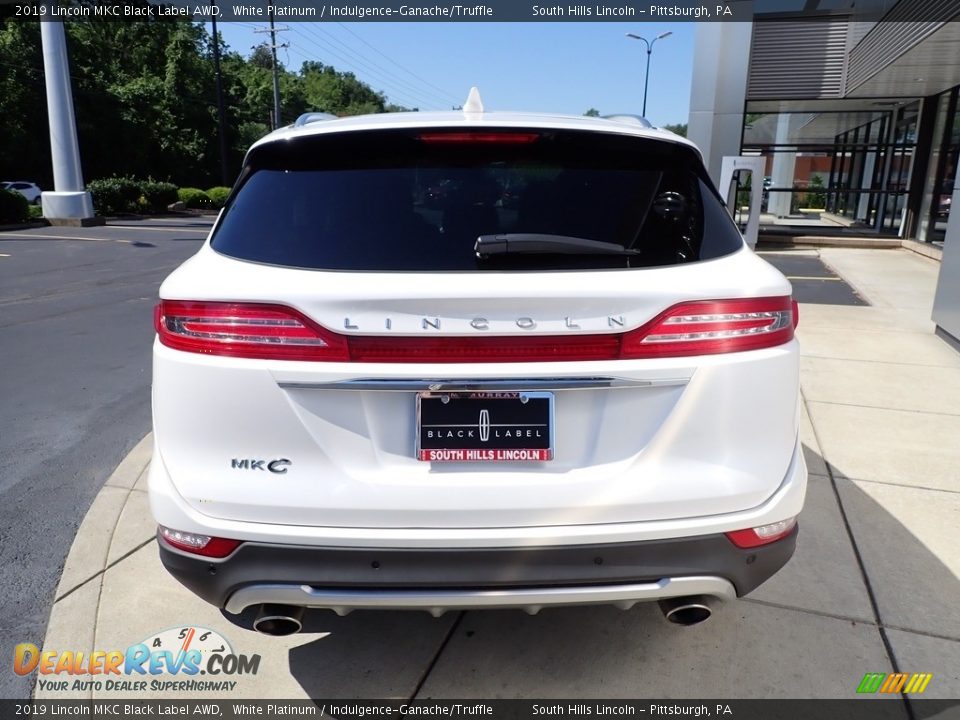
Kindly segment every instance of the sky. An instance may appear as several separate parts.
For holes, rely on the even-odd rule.
[[[621,113],[640,114],[643,98],[645,43],[625,37],[627,31],[649,38],[671,30],[673,35],[655,42],[651,63],[646,116],[656,125],[688,122],[695,23],[528,22],[524,23],[401,23],[297,23],[277,24],[290,29],[278,35],[278,43],[289,43],[278,54],[281,64],[296,71],[304,60],[316,60],[354,74],[398,104],[421,109],[449,109],[464,102],[471,85],[479,87],[486,110],[548,111],[580,115],[593,106],[603,115]],[[266,24],[230,22],[217,26],[229,48],[247,55],[252,47],[269,37],[254,30],[267,28]]]

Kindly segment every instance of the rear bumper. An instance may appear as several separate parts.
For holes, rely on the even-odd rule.
[[[570,546],[498,548],[348,548],[246,543],[222,561],[185,554],[158,539],[162,563],[176,579],[208,602],[234,613],[263,602],[348,611],[359,608],[426,609],[441,613],[444,609],[475,607],[513,607],[538,608],[545,605],[604,603],[630,605],[637,601],[698,594],[727,598],[746,595],[779,570],[793,556],[798,531],[768,546],[743,550],[736,547],[722,534],[662,540]]]

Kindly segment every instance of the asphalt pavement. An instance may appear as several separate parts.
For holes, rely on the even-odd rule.
[[[0,658],[11,659],[14,644],[43,635],[64,561],[80,523],[96,495],[119,462],[150,429],[150,371],[153,309],[160,281],[196,250],[212,224],[212,218],[178,218],[158,220],[117,220],[101,228],[47,228],[0,232],[0,429],[0,565],[3,569],[3,591],[0,595]],[[0,698],[25,698],[31,694],[33,678],[0,671]]]

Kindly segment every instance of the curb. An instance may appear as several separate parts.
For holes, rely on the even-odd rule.
[[[165,573],[156,550],[156,527],[148,506],[147,473],[152,457],[152,434],[145,436],[122,461],[99,492],[79,528],[67,558],[42,643],[42,651],[81,652],[89,658],[93,651],[121,650],[163,632],[194,626],[217,632],[228,639],[239,652],[264,658],[255,673],[236,678],[231,687],[195,691],[199,696],[216,700],[309,698],[311,692],[322,695],[364,675],[370,653],[347,661],[330,653],[326,639],[335,630],[379,656],[382,632],[391,637],[405,658],[413,652],[418,660],[405,671],[413,678],[400,691],[410,695],[421,666],[425,667],[453,619],[440,624],[428,616],[400,624],[389,616],[377,620],[325,618],[315,623],[317,627],[286,638],[263,636],[240,628],[217,608],[202,601]],[[112,701],[135,692],[138,699],[171,699],[171,690],[152,686],[153,675],[133,678],[148,683],[146,689],[111,688],[108,681],[126,679],[64,675],[37,676],[32,698],[44,701]],[[289,657],[296,654],[302,667],[326,666],[326,674],[334,676],[329,688],[319,689],[314,673],[291,672]],[[398,692],[391,686],[369,692],[371,697]],[[177,681],[176,675],[161,675],[159,679]]]
[[[48,222],[41,220],[33,220],[25,223],[5,224],[0,224],[0,232],[9,231],[15,231],[19,230],[40,228],[49,226]]]
[[[147,473],[152,455],[153,435],[149,432],[123,459],[102,487],[80,525],[64,565],[43,641],[43,650],[75,649],[90,653],[94,646],[104,571],[155,539],[155,527],[149,512],[146,489]],[[34,697],[55,697],[60,694],[41,692],[35,688]],[[79,698],[79,692],[67,697]],[[92,693],[83,693],[88,699]]]
[[[75,591],[82,585],[91,581],[128,549],[129,542],[116,542],[124,539],[116,537],[116,530],[133,493],[146,495],[146,474],[152,454],[152,433],[148,433],[119,464],[99,492],[78,529],[63,569],[54,602],[58,602]],[[150,527],[150,538],[154,530]]]

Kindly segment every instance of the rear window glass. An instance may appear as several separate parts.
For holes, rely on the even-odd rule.
[[[459,130],[449,131],[359,132],[306,138],[264,145],[253,150],[211,242],[214,250],[239,259],[298,268],[361,271],[484,271],[651,267],[693,262],[726,255],[742,247],[742,239],[710,185],[693,150],[678,144],[608,134],[535,130]]]

